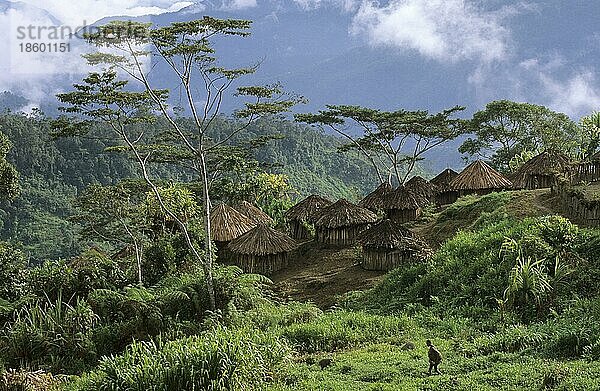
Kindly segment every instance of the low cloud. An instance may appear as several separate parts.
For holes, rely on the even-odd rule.
[[[86,0],[78,1],[76,5],[68,2],[55,0],[28,0],[14,3],[0,0],[0,34],[3,38],[0,42],[0,52],[5,54],[0,57],[0,91],[9,90],[21,95],[31,101],[33,105],[38,106],[45,101],[52,100],[54,95],[63,88],[87,73],[90,69],[81,55],[91,50],[83,40],[70,36],[69,32],[75,32],[84,25],[89,25],[100,19],[110,16],[138,16],[177,11],[192,4],[188,1],[175,2],[164,0],[112,0],[104,1]]]
[[[600,95],[598,92],[598,81],[595,74],[590,70],[582,70],[571,75],[563,80],[558,79],[549,74],[541,73],[538,75],[548,106],[556,110],[564,112],[575,119],[588,114],[592,111],[600,110]]]
[[[556,111],[565,113],[575,120],[595,110],[600,110],[600,85],[597,75],[593,69],[585,67],[575,67],[567,58],[555,53],[551,55],[525,59],[519,62],[479,67],[471,76],[468,81],[474,91],[478,102],[482,106],[490,100],[507,99],[544,105]]]
[[[255,0],[230,0],[232,1],[227,1],[224,3],[222,8],[225,10],[231,11],[247,9],[256,7],[257,5],[257,1]]]
[[[507,57],[510,45],[510,31],[505,25],[506,18],[515,13],[515,7],[507,7],[494,12],[483,10],[472,2],[464,0],[393,0],[384,7],[372,2],[366,2],[361,5],[353,19],[351,29],[354,34],[366,36],[370,44],[396,47],[415,51],[425,57],[440,61],[477,60],[484,62],[501,61]]]

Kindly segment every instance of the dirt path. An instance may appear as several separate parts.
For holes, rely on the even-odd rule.
[[[284,298],[299,301],[311,301],[321,308],[329,308],[335,303],[338,296],[354,290],[364,290],[373,286],[380,281],[385,273],[376,271],[365,271],[360,266],[360,256],[358,248],[339,247],[322,245],[312,241],[303,243],[293,255],[289,267],[275,274],[271,278],[275,284],[275,290]]]

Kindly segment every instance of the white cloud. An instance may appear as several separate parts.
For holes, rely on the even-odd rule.
[[[583,70],[570,76],[565,80],[558,80],[550,75],[542,73],[539,74],[540,81],[549,106],[556,110],[563,112],[574,118],[578,118],[592,111],[600,109],[600,95],[598,92],[598,81],[592,71],[587,70]]]
[[[55,95],[57,84],[79,79],[90,70],[80,55],[91,50],[82,40],[68,37],[68,32],[60,39],[51,36],[52,32],[63,28],[67,31],[76,31],[85,24],[90,24],[102,18],[110,16],[137,16],[176,11],[194,3],[189,1],[145,0],[81,0],[75,3],[58,0],[27,0],[13,3],[0,1],[0,5],[8,5],[0,15],[0,53],[0,90],[10,90],[23,95],[36,104]],[[56,52],[61,43],[69,45],[66,52]],[[44,45],[43,50],[30,50],[33,44]],[[34,39],[29,32],[29,25],[32,29]]]
[[[373,45],[382,45],[414,50],[426,57],[441,61],[453,61],[465,59],[471,59],[487,62],[502,60],[508,55],[510,43],[510,31],[504,24],[505,19],[516,11],[515,6],[492,12],[483,10],[467,0],[393,0],[388,4],[383,6],[370,2],[363,3],[354,17],[351,30],[354,34],[365,35]]]
[[[476,95],[478,102],[482,105],[491,100],[502,99],[508,99],[516,101],[524,101],[544,105],[556,111],[565,113],[575,120],[592,111],[600,109],[600,84],[597,76],[592,69],[583,67],[573,69],[573,64],[566,58],[556,53],[551,55],[525,59],[517,63],[507,63],[479,67],[468,80]]]
[[[46,10],[55,16],[64,23],[70,25],[77,25],[81,24],[85,21],[89,24],[107,16],[133,16],[154,15],[169,12],[175,12],[195,3],[188,1],[182,1],[174,2],[167,0],[79,0],[75,3],[62,0],[24,0],[23,2],[35,7]]]
[[[257,1],[255,0],[230,0],[232,1],[225,2],[222,8],[225,10],[233,11],[234,10],[241,10],[251,8],[253,8],[257,6]]]
[[[333,6],[338,8],[346,12],[356,11],[360,4],[360,0],[293,0],[300,8],[308,11],[317,9],[327,5]]]

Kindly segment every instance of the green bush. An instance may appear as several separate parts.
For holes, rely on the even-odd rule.
[[[294,324],[284,328],[282,334],[292,345],[296,350],[309,353],[320,351],[334,351],[359,345],[368,342],[373,342],[384,339],[397,338],[412,325],[407,317],[389,317],[369,314],[361,312],[335,311],[324,315],[308,323]]]
[[[97,390],[119,390],[144,391],[148,390],[165,391],[196,390],[238,390],[261,389],[265,387],[265,383],[272,380],[275,369],[287,358],[289,351],[285,345],[272,335],[255,330],[229,330],[220,328],[201,335],[166,342],[159,340],[155,342],[134,342],[121,355],[108,358],[102,361],[94,372],[82,376],[67,387],[70,391]]]
[[[584,357],[590,360],[595,360],[599,359],[600,327],[600,299],[580,300],[573,302],[571,307],[563,313],[545,321],[526,325],[512,325],[502,329],[496,333],[482,336],[475,338],[473,343],[475,348],[479,353],[486,354],[497,352],[515,353],[520,352],[530,352],[544,357],[556,359],[567,359]]]
[[[384,281],[368,292],[350,295],[345,302],[348,308],[371,310],[385,315],[408,310],[416,305],[436,308],[443,314],[464,314],[468,309],[468,316],[484,321],[499,311],[513,311],[527,321],[542,319],[553,310],[559,311],[569,299],[577,296],[594,297],[600,287],[600,271],[593,260],[586,257],[593,251],[585,243],[591,235],[589,231],[582,230],[564,218],[556,216],[536,218],[529,218],[519,221],[508,219],[488,224],[475,231],[462,231],[442,245],[429,263],[391,270]],[[547,277],[548,287],[541,296],[536,297],[533,312],[526,304],[505,300],[504,293],[511,282],[510,278],[519,262],[529,258],[539,261],[539,272],[542,277]],[[506,246],[507,242],[513,244],[509,250]],[[512,313],[504,313],[505,317],[510,318]],[[559,265],[561,269],[556,269],[554,265]]]
[[[251,310],[246,312],[237,320],[244,323],[248,322],[258,329],[265,330],[274,329],[313,321],[322,316],[323,312],[313,304],[309,303],[290,302],[283,305],[277,305],[271,302],[267,302]]]
[[[42,298],[47,297],[53,300],[57,299],[59,295],[65,298],[80,297],[85,298],[92,291],[96,289],[108,289],[113,290],[122,288],[130,282],[124,274],[122,265],[95,249],[90,249],[70,261],[59,260],[46,262],[29,270],[27,285],[28,292]]]

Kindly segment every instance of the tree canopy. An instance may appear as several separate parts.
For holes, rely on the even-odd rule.
[[[423,159],[423,154],[448,141],[454,139],[466,131],[465,121],[453,117],[465,108],[458,106],[433,114],[425,110],[411,111],[402,109],[394,111],[385,111],[357,106],[344,106],[328,105],[327,109],[314,114],[296,114],[296,120],[304,123],[323,125],[328,127],[349,141],[341,147],[342,151],[356,150],[363,154],[371,163],[373,168],[381,182],[391,182],[393,177],[396,183],[403,184],[409,177],[418,162]]]
[[[482,157],[490,161],[495,168],[505,172],[509,171],[510,161],[516,156],[526,151],[539,152],[543,150],[557,150],[569,155],[576,154],[578,127],[566,114],[555,112],[543,106],[527,103],[522,103],[505,100],[489,102],[483,110],[476,112],[470,122],[469,130],[472,135],[459,148],[459,152],[473,156]]]

